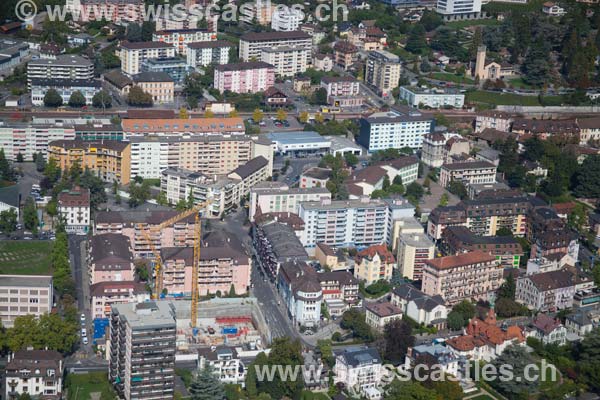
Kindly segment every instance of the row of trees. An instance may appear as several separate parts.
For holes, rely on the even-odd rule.
[[[112,107],[112,99],[109,93],[105,90],[101,90],[94,95],[92,99],[92,105],[97,108],[105,109]],[[51,88],[46,93],[43,100],[45,107],[59,107],[63,105],[63,99],[56,89]],[[67,105],[73,108],[80,108],[86,106],[87,102],[85,97],[81,91],[74,91],[69,98]]]

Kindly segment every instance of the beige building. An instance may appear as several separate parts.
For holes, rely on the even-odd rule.
[[[596,117],[594,118],[586,118],[578,119],[577,123],[580,129],[579,138],[579,143],[582,145],[586,145],[590,141],[596,141],[600,140],[600,118]]]
[[[340,249],[336,251],[330,246],[324,243],[317,243],[315,250],[315,257],[319,262],[321,266],[326,266],[333,271],[348,270],[352,268],[354,264],[352,259],[349,257]]]
[[[394,320],[401,319],[403,314],[401,309],[395,305],[389,302],[383,303],[367,303],[366,308],[365,322],[374,329],[381,331],[384,329],[385,325]]]
[[[512,65],[505,63],[500,63],[486,59],[486,46],[483,45],[478,47],[476,57],[475,65],[472,77],[479,78],[481,82],[488,80],[495,80],[514,75],[514,69]]]
[[[500,111],[491,110],[487,111],[480,112],[476,117],[475,126],[475,132],[481,132],[485,129],[494,129],[499,131],[508,132],[511,130],[511,126],[514,119],[514,114]]]
[[[154,103],[155,104],[173,103],[174,99],[174,81],[166,72],[144,72],[136,75],[132,78],[136,85],[139,86],[143,91],[151,95]]]
[[[390,280],[391,278],[395,262],[395,258],[385,245],[373,245],[364,250],[358,252],[355,261],[354,276],[358,279],[365,282],[366,287],[380,280]]]
[[[278,212],[298,213],[299,203],[303,201],[319,201],[322,199],[331,199],[331,194],[325,187],[303,188],[290,188],[286,185],[277,186],[272,182],[264,182],[253,187],[250,194],[249,217],[250,221],[254,221],[255,215],[269,213]]]
[[[398,262],[398,266],[401,276],[405,277],[411,280],[418,280],[422,279],[423,271],[423,267],[426,261],[435,258],[435,245],[421,229],[421,233],[404,233],[400,235],[397,257]]]
[[[401,73],[401,66],[400,59],[398,56],[383,50],[370,51],[366,63],[365,78],[365,82],[369,85],[377,89],[377,92],[384,97],[391,95],[392,90],[398,87]]]
[[[274,66],[276,75],[281,76],[293,76],[297,74],[305,72],[307,69],[311,53],[310,49],[305,46],[277,46],[279,47],[267,48],[263,48],[261,54],[260,60]]]
[[[125,42],[127,41],[121,43],[120,53],[119,54],[121,62],[121,70],[126,74],[130,76],[137,74],[141,71],[142,62],[149,59],[160,58],[166,58],[175,57],[176,49],[172,44],[163,42]]]
[[[422,291],[429,296],[441,295],[445,301],[446,305],[453,305],[463,300],[489,300],[492,293],[496,291],[503,281],[503,269],[496,257],[478,250],[457,255],[438,258],[426,261],[423,268]]]
[[[53,303],[53,282],[51,276],[35,275],[0,275],[0,318],[3,327],[9,328],[13,326],[15,318],[27,315],[33,315],[37,317],[51,312]]]
[[[239,48],[239,56],[241,60],[246,61],[253,59],[260,60],[261,58],[263,49],[271,49],[281,47],[286,47],[303,48],[308,51],[306,63],[310,63],[310,53],[312,45],[312,38],[308,33],[301,31],[274,31],[270,32],[252,32],[244,34],[240,37]]]
[[[483,161],[468,161],[442,165],[440,172],[439,182],[442,187],[446,187],[453,181],[459,181],[465,184],[483,184],[496,182],[496,173],[497,167],[489,162]]]

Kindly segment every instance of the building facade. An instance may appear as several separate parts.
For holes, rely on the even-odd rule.
[[[405,100],[409,106],[417,108],[427,107],[436,109],[441,108],[463,108],[465,96],[464,94],[446,89],[423,89],[404,86],[400,88],[399,100]]]
[[[89,60],[80,56],[74,55],[60,55],[53,59],[42,58],[29,61],[27,65],[27,77],[28,87],[31,88],[32,80],[37,78],[38,79],[67,80],[86,81],[91,82],[94,77],[94,64]]]
[[[401,73],[401,67],[400,58],[396,55],[384,50],[375,50],[368,53],[366,64],[365,78],[365,82],[377,90],[378,94],[385,98],[391,95],[392,90],[398,87]]]
[[[354,275],[358,280],[365,282],[365,287],[381,280],[389,281],[391,279],[393,270],[395,265],[395,256],[388,250],[386,245],[373,245],[357,253],[355,258]]]
[[[176,30],[165,30],[154,32],[152,35],[152,41],[157,42],[162,42],[170,44],[176,49],[177,54],[186,55],[188,51],[190,44],[195,43],[217,41],[217,34],[208,30],[200,29],[178,29]]]
[[[497,166],[491,163],[484,161],[468,161],[441,165],[439,181],[441,186],[446,187],[453,181],[458,181],[464,184],[484,184],[496,182],[496,178]]]
[[[277,46],[279,47],[267,48],[263,48],[261,51],[261,55],[260,60],[273,66],[276,76],[291,77],[301,73],[305,72],[309,65],[311,50],[303,46]]]
[[[429,239],[425,233],[406,233],[400,234],[399,240],[397,257],[398,263],[398,270],[402,276],[411,280],[418,280],[422,279],[424,265],[426,261],[435,258],[435,244]]]
[[[230,42],[221,40],[196,42],[187,45],[187,52],[186,56],[187,66],[191,68],[205,67],[212,64],[223,65],[229,63],[229,53],[233,46]]]
[[[122,72],[130,76],[137,74],[141,72],[142,63],[146,60],[160,58],[170,58],[175,57],[176,49],[172,44],[164,42],[125,42],[127,41],[121,43],[120,53],[121,67]]]
[[[20,397],[26,395],[36,398],[53,400],[62,398],[63,394],[62,390],[64,370],[64,360],[62,356],[59,352],[51,350],[20,350],[13,353],[9,353],[5,371],[5,386],[6,390],[4,398],[12,400]]]
[[[82,80],[60,79],[48,79],[32,78],[31,83],[31,96],[32,104],[36,106],[44,105],[44,98],[47,92],[51,89],[55,90],[62,99],[64,105],[67,105],[73,93],[78,92],[82,94],[85,99],[85,105],[91,105],[94,95],[101,90],[101,85],[100,81],[94,80]]]
[[[261,61],[256,62],[247,62],[231,64],[219,65],[214,69],[214,87],[222,93],[228,91],[239,93],[253,93],[262,92],[273,85],[275,81],[275,68],[271,65]]]
[[[255,185],[250,191],[249,220],[253,221],[257,213],[262,214],[276,212],[288,212],[297,214],[300,202],[307,201],[318,201],[331,198],[331,194],[325,187],[303,188],[290,188],[286,186],[274,187],[266,182],[264,185]]]
[[[90,190],[79,187],[74,187],[73,189],[63,191],[59,194],[57,199],[58,205],[58,214],[65,224],[65,229],[67,233],[76,234],[85,234],[87,233],[91,223],[90,216],[91,207],[90,206]]]
[[[37,317],[51,312],[53,304],[53,283],[52,276],[32,275],[0,275],[0,317],[3,327],[9,328],[13,327],[15,318],[27,315],[33,315]]]
[[[297,47],[305,48],[310,51],[312,44],[312,38],[308,33],[296,30],[296,31],[253,32],[242,35],[240,39],[239,48],[239,57],[244,61],[248,61],[252,59],[260,60],[262,55],[262,50],[284,46]],[[311,60],[306,60],[307,64]]]

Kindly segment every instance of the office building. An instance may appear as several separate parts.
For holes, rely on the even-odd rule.
[[[187,47],[186,63],[188,67],[195,69],[201,67],[205,67],[212,64],[222,65],[224,64],[228,64],[230,51],[233,47],[233,44],[227,41],[221,40],[217,40],[213,41],[208,41],[189,43]]]
[[[303,12],[299,9],[292,7],[277,7],[274,12],[271,18],[271,28],[275,31],[297,31],[300,25],[303,21],[305,16]]]
[[[132,76],[141,72],[142,63],[148,59],[159,58],[170,58],[175,57],[176,49],[171,44],[163,42],[129,42],[125,41],[121,43],[120,53],[121,67],[121,71],[128,76]]]
[[[260,60],[273,66],[277,76],[287,77],[291,77],[306,71],[309,65],[311,52],[310,48],[306,48],[305,46],[277,46],[279,47],[267,48],[263,48],[261,51],[261,56]]]
[[[443,164],[440,170],[439,182],[442,187],[446,187],[454,181],[462,182],[464,184],[486,184],[496,182],[496,176],[497,166],[491,163],[484,161],[466,161],[447,164]]]
[[[17,399],[27,395],[33,398],[48,399],[59,399],[63,398],[63,390],[64,360],[62,356],[59,352],[52,350],[19,350],[13,353],[9,353],[5,370],[4,385],[6,392],[4,393],[5,399]]]
[[[274,84],[275,80],[275,68],[271,65],[261,61],[255,62],[248,62],[220,65],[216,66],[214,70],[214,87],[222,93],[228,91],[239,93],[252,93],[263,92]]]
[[[31,96],[32,104],[36,106],[40,106],[44,105],[44,98],[47,92],[51,89],[55,90],[62,99],[63,105],[67,106],[73,93],[78,92],[82,94],[85,99],[85,105],[91,105],[94,95],[101,90],[101,82],[97,80],[82,80],[60,79],[49,79],[33,78],[31,81]]]
[[[331,199],[331,194],[325,187],[299,188],[290,188],[285,185],[276,187],[270,182],[265,183],[256,185],[250,190],[249,220],[254,222],[254,217],[258,214],[288,212],[297,214],[300,202],[307,201],[319,201],[322,199]]]
[[[453,305],[465,300],[482,300],[487,301],[492,298],[503,281],[503,269],[495,257],[478,250],[477,251],[451,256],[441,257],[426,261],[423,268],[422,291],[429,296],[441,295],[447,305]]]
[[[421,148],[424,135],[430,133],[433,127],[433,120],[429,117],[415,110],[410,110],[398,108],[393,108],[392,111],[376,113],[360,120],[360,133],[357,139],[357,143],[368,149],[369,153],[390,148],[400,149],[404,147],[409,147],[416,150]]]
[[[250,61],[250,59],[260,60],[262,55],[262,50],[267,49],[284,46],[305,48],[310,52],[312,44],[312,39],[310,35],[302,31],[276,31],[272,32],[255,32],[247,33],[241,36],[239,44],[239,57],[244,61]]]
[[[58,207],[58,214],[60,219],[64,222],[66,232],[72,234],[87,234],[90,224],[90,190],[75,186],[73,189],[60,192],[57,199]]]
[[[454,20],[471,19],[479,17],[481,12],[482,0],[469,0],[465,1],[455,0],[437,0],[436,7],[436,12],[442,15],[445,20],[450,21]]]
[[[130,143],[110,140],[90,141],[85,141],[78,139],[72,140],[59,140],[51,142],[48,147],[47,157],[57,161],[58,165],[63,171],[70,168],[76,160],[83,170],[89,170],[99,177],[105,182],[110,183],[116,181],[121,184],[125,185],[129,183],[131,174],[131,147]]]
[[[133,76],[133,82],[145,92],[151,95],[154,104],[173,103],[174,97],[174,80],[165,72],[142,72]]]
[[[29,61],[27,65],[27,78],[28,88],[31,88],[32,80],[37,78],[41,79],[87,81],[92,81],[94,77],[94,66],[91,61],[83,57],[76,55],[60,55],[53,59],[39,59]]]
[[[266,137],[272,142],[275,153],[283,155],[294,156],[323,155],[330,150],[331,140],[325,138],[314,131],[286,131],[284,132],[275,132],[266,134]]]
[[[397,257],[398,263],[398,269],[401,276],[413,280],[418,280],[422,279],[422,273],[425,262],[435,257],[435,244],[429,239],[425,233],[421,232],[419,233],[404,233],[400,234],[399,240]]]
[[[157,42],[162,42],[170,44],[176,49],[176,53],[185,56],[189,50],[188,46],[193,43],[217,41],[217,36],[216,32],[212,32],[204,29],[175,29],[173,30],[163,30],[152,33],[152,41]]]
[[[168,58],[148,59],[143,61],[140,69],[142,73],[151,73],[155,74],[160,73],[165,73],[174,81],[176,85],[182,85],[187,75],[191,72],[191,68],[187,66],[186,60],[178,57]],[[169,82],[168,79],[162,82]],[[154,89],[152,86],[147,89]],[[150,93],[152,90],[146,90]]]
[[[153,301],[136,304],[117,304],[113,306],[110,321],[109,380],[114,386],[119,396],[125,400],[142,399],[151,399],[162,400],[172,399],[174,395],[176,336],[176,321],[174,309],[170,302],[163,301]]]
[[[3,327],[8,328],[13,327],[15,318],[27,315],[33,315],[37,317],[51,312],[53,304],[53,283],[52,276],[34,275],[0,275],[0,317]]]
[[[409,106],[417,108],[427,107],[436,109],[443,108],[454,108],[461,109],[464,105],[465,95],[455,90],[447,89],[425,89],[414,87],[401,86],[399,99],[406,101]]]
[[[392,90],[398,87],[401,73],[401,67],[400,58],[396,55],[383,50],[375,50],[368,53],[368,57],[366,63],[365,82],[376,90],[378,94],[385,98],[391,95]]]

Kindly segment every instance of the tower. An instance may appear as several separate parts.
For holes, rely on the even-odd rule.
[[[486,45],[478,46],[477,51],[476,57],[475,68],[473,76],[475,77],[479,77],[480,81],[486,79],[485,69],[486,53]]]

